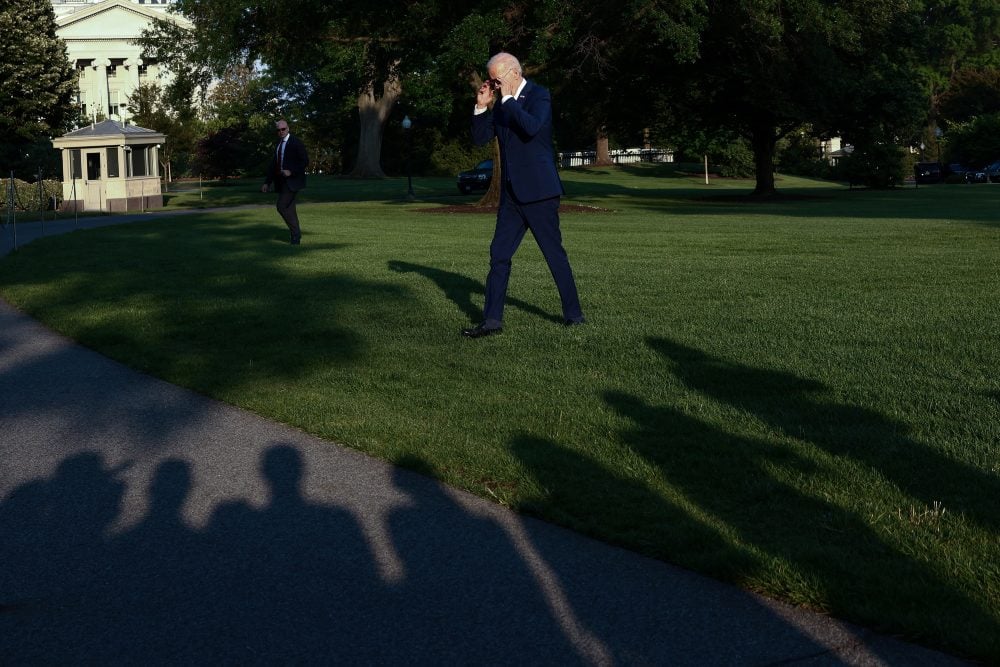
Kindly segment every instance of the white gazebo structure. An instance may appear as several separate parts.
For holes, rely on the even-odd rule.
[[[151,130],[111,120],[107,120],[71,132],[53,140],[53,146],[61,151],[63,170],[63,209],[113,212],[139,211],[163,206],[159,169],[159,150],[166,136]]]

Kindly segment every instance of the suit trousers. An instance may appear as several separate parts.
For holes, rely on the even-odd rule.
[[[293,240],[301,237],[301,232],[295,202],[297,192],[291,190],[286,186],[280,189],[276,207],[280,215],[289,229]]]
[[[578,320],[583,316],[572,271],[567,254],[562,245],[558,211],[560,199],[556,197],[526,204],[517,203],[509,191],[502,195],[497,217],[495,232],[490,248],[490,268],[487,278],[484,311],[484,320],[487,327],[496,327],[502,324],[504,305],[511,269],[512,259],[526,232],[530,229],[545,259],[560,296],[564,320]]]

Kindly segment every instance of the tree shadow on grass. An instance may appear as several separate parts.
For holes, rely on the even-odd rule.
[[[778,198],[752,198],[753,182],[747,180],[745,188],[695,185],[675,187],[673,177],[658,177],[665,187],[646,187],[639,189],[618,182],[593,180],[566,181],[567,193],[575,201],[592,201],[598,205],[608,205],[606,199],[624,201],[641,210],[676,216],[711,216],[720,220],[744,221],[747,215],[765,217],[771,215],[783,218],[818,219],[840,218],[860,220],[888,220],[909,219],[931,221],[959,221],[995,227],[999,224],[996,213],[1000,200],[1000,189],[988,187],[966,191],[960,186],[931,190],[905,188],[883,191],[851,191],[844,187],[832,187],[820,182],[814,187],[787,187],[778,182]],[[654,183],[658,179],[643,179],[645,183]]]
[[[826,387],[818,382],[775,370],[756,368],[714,357],[701,351],[664,338],[652,338],[647,343],[674,366],[677,377],[688,387],[753,416],[778,432],[815,445],[834,456],[849,458],[885,477],[905,493],[919,500],[925,508],[942,501],[948,511],[960,513],[989,530],[1000,531],[1000,514],[996,508],[996,498],[1000,498],[1000,478],[948,456],[909,437],[907,425],[890,419],[870,409],[827,401],[822,396]]]
[[[352,325],[352,313],[384,301],[388,310],[405,302],[405,292],[395,285],[359,279],[336,270],[333,256],[348,245],[309,243],[308,232],[301,246],[288,245],[285,234],[273,226],[246,223],[236,218],[175,219],[167,223],[122,225],[74,238],[74,234],[33,243],[0,266],[9,286],[47,291],[44,298],[34,298],[31,311],[76,340],[139,369],[209,393],[257,382],[260,377],[296,379],[322,365],[351,363],[365,353],[365,334]],[[58,284],[58,292],[47,287]]]
[[[544,492],[518,509],[549,518],[573,529],[754,590],[783,591],[787,600],[861,621],[867,626],[950,648],[973,645],[978,632],[997,628],[990,612],[953,589],[928,568],[897,552],[886,560],[887,545],[857,517],[781,483],[771,473],[773,455],[764,443],[732,437],[668,408],[653,407],[632,396],[611,393],[606,397],[611,406],[637,422],[637,429],[623,433],[626,444],[662,473],[667,485],[675,490],[670,496],[640,480],[610,471],[604,464],[577,450],[545,439],[523,436],[511,442],[511,450]],[[884,604],[913,609],[925,608],[929,599],[958,616],[957,626],[973,626],[966,637],[948,636],[904,618],[902,627],[884,622],[882,599],[889,576],[894,581],[921,581],[925,586],[900,585]],[[664,606],[681,617],[655,625],[664,643],[689,641],[693,633],[682,586],[664,594]],[[735,622],[732,609],[713,609],[712,604],[700,599],[697,606],[713,618],[713,639],[702,638],[700,648],[719,640],[737,646],[740,640],[725,638],[730,629],[720,618]],[[781,661],[763,651],[767,641],[741,647],[735,661],[741,664],[776,664]],[[801,655],[819,655],[826,652],[808,633],[798,634],[790,624],[783,631],[789,644],[801,644]],[[787,623],[779,617],[768,619],[765,609],[748,635],[763,637],[777,631],[771,625]],[[783,590],[782,575],[803,581],[816,593],[806,599]],[[874,576],[865,558],[884,558],[892,568]],[[789,522],[790,512],[806,520]],[[874,655],[885,649],[868,645]]]
[[[968,581],[951,580],[937,565],[912,555],[926,541],[940,543],[942,536],[931,526],[901,518],[904,544],[892,538],[863,510],[848,509],[830,499],[822,484],[829,472],[798,445],[734,432],[669,405],[655,405],[633,394],[608,390],[603,399],[632,426],[620,431],[623,464],[614,468],[572,447],[527,437],[512,441],[512,451],[543,492],[520,508],[659,558],[882,629],[937,645],[988,655],[1000,652],[1000,619]],[[757,422],[839,457],[850,457],[926,503],[945,498],[946,504],[994,532],[998,515],[993,512],[996,481],[979,471],[940,455],[905,437],[903,428],[870,411],[823,401],[821,383],[785,372],[750,367],[714,357],[664,338],[648,341],[687,386]],[[879,452],[882,442],[895,440],[896,453]],[[655,473],[630,475],[648,465]],[[989,577],[990,565],[982,563],[983,577]],[[937,617],[950,619],[939,626]]]
[[[653,513],[638,524],[649,528],[637,544],[654,555],[768,590],[782,591],[781,576],[801,579],[816,597],[798,600],[871,625],[941,645],[995,654],[1000,626],[996,613],[974,597],[967,583],[958,585],[925,562],[911,557],[910,547],[888,542],[868,518],[827,500],[824,492],[804,493],[810,484],[792,486],[785,479],[807,480],[823,472],[797,448],[782,443],[735,434],[671,407],[652,405],[639,397],[609,390],[604,400],[635,427],[621,433],[623,443],[661,474],[669,492],[645,490],[632,483],[624,504],[608,503],[624,514]],[[852,458],[928,504],[939,499],[990,530],[995,530],[997,516],[993,510],[997,480],[906,438],[903,427],[860,407],[830,404],[817,395],[824,385],[786,372],[755,368],[717,358],[667,339],[657,338],[649,341],[687,386],[766,425],[837,456]],[[544,488],[570,489],[569,464],[559,460],[546,465],[558,477],[539,480]],[[603,471],[591,462],[575,462],[586,488],[594,488]],[[939,613],[952,621],[942,629],[925,610],[931,600]],[[913,525],[914,540],[936,539],[931,528]],[[667,492],[681,507],[681,521],[676,506],[655,499]],[[746,559],[748,550],[768,566],[762,569]]]
[[[398,260],[389,260],[388,265],[390,270],[401,273],[416,273],[433,281],[442,291],[445,297],[451,301],[474,323],[483,319],[483,309],[473,303],[473,297],[486,294],[483,283],[454,272],[427,266],[414,264]],[[525,301],[509,297],[506,301],[507,306],[513,307],[551,322],[562,323],[562,318]]]

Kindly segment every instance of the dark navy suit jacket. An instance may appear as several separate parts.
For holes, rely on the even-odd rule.
[[[309,161],[305,145],[294,135],[288,137],[284,153],[284,169],[291,171],[290,177],[284,177],[280,172],[276,147],[270,162],[265,182],[269,185],[274,183],[277,190],[281,191],[286,188],[292,192],[296,192],[304,188],[306,184],[305,170]]]
[[[508,183],[515,198],[519,203],[530,203],[561,196],[564,190],[556,169],[552,138],[552,121],[551,98],[548,90],[528,80],[519,96],[504,103],[496,102],[491,110],[473,116],[472,139],[478,145],[484,145],[496,136],[499,140],[501,159],[501,177]]]

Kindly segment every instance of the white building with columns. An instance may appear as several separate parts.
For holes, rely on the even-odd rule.
[[[98,116],[124,122],[129,121],[128,97],[133,94],[140,83],[167,83],[171,74],[154,62],[144,62],[141,56],[141,47],[135,42],[144,30],[152,26],[154,19],[167,19],[189,28],[191,24],[184,18],[166,11],[169,5],[168,0],[52,0],[57,26],[56,34],[66,43],[68,57],[74,64],[79,77],[77,101],[83,116],[94,119]]]

